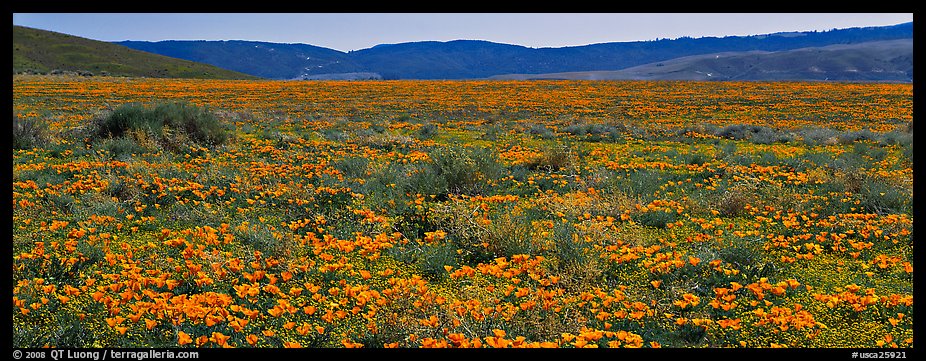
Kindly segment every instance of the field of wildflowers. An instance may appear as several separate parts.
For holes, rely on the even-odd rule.
[[[913,347],[912,90],[911,84],[494,81],[285,82],[13,76],[13,347],[756,347]],[[156,113],[162,111],[217,120],[205,134],[193,123],[170,123],[154,116],[143,123],[117,122],[115,114]]]

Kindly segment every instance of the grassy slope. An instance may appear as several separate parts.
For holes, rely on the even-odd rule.
[[[244,79],[257,79],[256,77],[208,65],[139,51],[118,45],[64,34],[17,26],[13,26],[13,73],[29,70],[40,72],[48,72],[54,70],[87,71],[97,75],[103,72],[118,76],[136,76],[166,78]]]

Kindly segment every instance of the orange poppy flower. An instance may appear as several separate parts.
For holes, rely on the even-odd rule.
[[[689,257],[689,262],[692,266],[696,266],[700,263],[700,259],[696,257]]]
[[[191,337],[186,333],[182,331],[178,331],[178,344],[181,345],[185,345],[190,343],[193,341]]]
[[[291,341],[287,341],[283,343],[284,348],[302,348],[302,345],[299,343],[294,341],[290,342]]]
[[[267,311],[267,313],[274,317],[279,317],[284,311],[284,310],[278,307],[273,307]]]
[[[219,332],[213,332],[212,335],[213,336],[209,338],[209,340],[214,342],[219,345],[224,347],[227,343],[228,339],[232,336],[227,336]]]

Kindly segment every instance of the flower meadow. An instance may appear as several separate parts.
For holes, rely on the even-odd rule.
[[[15,75],[13,79],[12,314],[14,347],[171,347],[346,348],[491,347],[907,348],[913,345],[912,84],[529,81],[394,81],[360,82],[233,81]]]

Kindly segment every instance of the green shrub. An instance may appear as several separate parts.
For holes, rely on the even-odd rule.
[[[906,146],[912,144],[913,138],[913,133],[896,131],[892,131],[887,133],[882,134],[879,138],[879,142],[883,145],[891,145],[898,144],[902,146]]]
[[[665,228],[670,223],[676,222],[678,218],[678,214],[674,212],[661,210],[654,211],[651,211],[640,213],[634,217],[634,220],[642,225],[650,227],[661,228],[659,229]]]
[[[870,161],[875,162],[879,162],[883,160],[887,155],[888,151],[876,145],[874,146],[864,143],[860,142],[854,144],[853,148],[853,152],[859,155],[863,158],[870,158]]]
[[[818,186],[818,192],[825,194],[842,194],[848,192],[848,193],[857,194],[861,189],[863,180],[861,176],[858,172],[849,171],[840,169],[833,169],[828,180]]]
[[[708,157],[701,153],[696,151],[692,151],[692,152],[685,155],[681,157],[684,164],[691,165],[702,165],[708,161]]]
[[[665,171],[653,169],[641,169],[633,171],[627,175],[616,180],[615,185],[631,198],[638,198],[645,203],[653,199],[655,192],[659,191],[661,187],[671,180],[675,180],[677,176]]]
[[[835,144],[839,141],[838,136],[840,132],[826,128],[806,128],[801,130],[798,133],[805,144],[810,145]]]
[[[737,268],[744,271],[748,270],[753,273],[759,273],[769,271],[762,261],[762,257],[763,251],[762,246],[763,242],[761,238],[756,238],[752,239],[746,238],[733,238],[731,243],[717,249],[717,255],[723,262],[732,264]]]
[[[842,144],[849,144],[860,141],[865,140],[875,140],[881,137],[867,129],[863,129],[859,131],[845,132],[838,136],[839,142]]]
[[[527,133],[536,137],[543,139],[550,139],[554,137],[554,133],[543,124],[532,124],[527,128]]]
[[[254,250],[259,251],[264,254],[276,257],[282,257],[292,252],[293,248],[292,241],[272,231],[268,226],[258,223],[245,228],[241,230],[236,230],[236,237],[241,243],[250,247]]]
[[[393,178],[388,174],[382,174],[383,179],[394,179],[392,182],[383,184],[392,184],[404,186],[404,193],[440,196],[443,201],[449,193],[446,179],[442,178],[438,173],[432,169],[436,166],[429,164],[425,164],[402,173],[395,173],[399,178]]]
[[[387,127],[381,124],[371,124],[368,129],[373,132],[377,134],[381,134],[387,131]]]
[[[792,135],[779,131],[770,130],[772,131],[761,131],[754,133],[750,139],[751,142],[758,144],[786,143],[794,140]],[[764,129],[771,129],[769,128],[761,128]]]
[[[525,164],[529,169],[533,170],[560,171],[573,168],[577,163],[578,153],[570,145],[555,143],[546,145],[541,148],[541,155]]]
[[[557,261],[554,272],[562,277],[561,283],[564,288],[571,291],[588,288],[596,284],[600,284],[604,276],[604,268],[599,262],[600,258],[593,252],[591,244],[584,241],[584,237],[579,232],[572,223],[558,223],[553,226],[553,258]]]
[[[474,242],[478,243],[483,242],[487,243],[486,251],[491,254],[492,258],[501,257],[510,257],[519,254],[536,254],[540,248],[537,239],[531,236],[531,220],[523,214],[515,214],[509,209],[495,213],[491,223],[486,228],[489,233],[481,239],[475,239]]]
[[[47,141],[47,125],[41,122],[31,119],[20,119],[14,113],[13,118],[13,149],[29,149],[38,146]]]
[[[769,144],[779,142],[788,142],[794,139],[792,136],[784,132],[767,127],[755,125],[738,124],[728,126],[716,131],[715,135],[721,137],[736,140],[747,140],[754,143],[761,144]]]
[[[88,193],[81,196],[79,199],[82,206],[77,212],[81,217],[85,217],[89,219],[91,215],[117,217],[126,212],[120,206],[120,202],[113,201],[111,197],[105,196],[100,193]]]
[[[423,246],[417,260],[417,267],[422,274],[430,280],[434,281],[442,279],[447,272],[444,266],[458,267],[457,258],[458,256],[456,250],[450,243],[439,244]]]
[[[723,217],[735,217],[743,215],[746,205],[753,204],[756,200],[756,195],[757,189],[756,184],[750,183],[739,183],[728,188],[716,201],[715,208]]]
[[[498,140],[499,135],[505,131],[500,126],[496,124],[492,124],[485,127],[484,129],[484,133],[479,136],[479,139],[484,140],[493,141],[493,142]]]
[[[738,154],[738,150],[735,142],[723,142],[725,143],[715,145],[715,159],[719,160],[728,159],[732,158]]]
[[[337,129],[329,129],[331,128],[322,130],[322,135],[325,139],[330,141],[341,142],[345,141],[349,139],[349,135],[345,132],[341,130]]]
[[[902,154],[906,160],[907,159],[911,164],[913,161],[913,147],[912,140],[910,143],[903,145],[903,149]]]
[[[75,205],[75,198],[71,195],[62,193],[60,194],[56,194],[46,195],[46,199],[48,200],[50,205],[55,209],[63,213],[68,214],[72,212]]]
[[[120,137],[105,139],[100,143],[102,149],[105,149],[113,159],[124,159],[128,158],[133,154],[139,154],[144,153],[145,149],[137,144],[131,137]]]
[[[619,138],[623,132],[627,130],[626,126],[620,124],[616,126],[614,125],[594,123],[590,124],[584,123],[586,124],[572,124],[563,128],[563,131],[570,134],[578,136],[585,136],[590,141],[596,141],[615,140]]]
[[[433,124],[429,123],[424,125],[418,129],[416,134],[417,138],[423,140],[430,139],[437,135],[438,131],[438,126]]]
[[[779,165],[781,163],[781,159],[773,152],[769,151],[761,151],[756,154],[759,158],[754,162],[757,164],[771,166]]]
[[[369,158],[359,157],[346,157],[334,163],[334,167],[344,175],[349,178],[365,178],[367,170],[370,164]]]
[[[530,236],[532,231],[530,217],[522,213],[513,213],[510,209],[492,212],[491,223],[485,224],[480,222],[482,216],[477,214],[464,202],[455,202],[451,201],[436,206],[430,209],[427,218],[431,223],[432,229],[441,229],[447,232],[448,243],[453,245],[453,250],[460,249],[460,258],[470,265],[475,265],[481,262],[487,262],[499,257],[510,257],[517,254],[536,254],[540,248],[539,240]]]
[[[839,132],[832,129],[815,127],[813,128],[806,128],[799,131],[799,134],[805,144],[810,145],[833,144],[837,143]]]
[[[869,210],[880,214],[897,213],[911,213],[911,207],[912,193],[907,193],[901,188],[893,186],[890,182],[875,176],[870,176],[862,180],[860,186],[859,195],[861,199],[861,205]]]
[[[676,133],[677,136],[683,136],[688,133],[701,134],[717,134],[718,130],[717,126],[709,123],[700,123],[698,124],[686,126],[677,130]]]
[[[145,106],[138,104],[129,104],[121,106],[105,116],[94,119],[95,138],[118,138],[127,136],[131,132],[142,132],[165,144],[171,141],[171,132],[182,133],[197,144],[211,146],[223,144],[228,138],[227,130],[215,116],[208,109],[185,103],[160,103],[153,106]]]
[[[411,137],[398,134],[393,134],[389,132],[377,133],[371,131],[367,129],[363,129],[363,130],[353,133],[353,137],[354,141],[358,146],[383,150],[390,150],[406,148],[413,143]],[[345,133],[343,138],[346,139],[352,138]]]
[[[409,182],[412,191],[416,193],[446,196],[448,194],[485,194],[489,188],[489,181],[499,178],[505,167],[499,162],[497,154],[491,148],[471,148],[454,146],[445,148],[438,148],[429,153],[431,160],[415,172]]]

